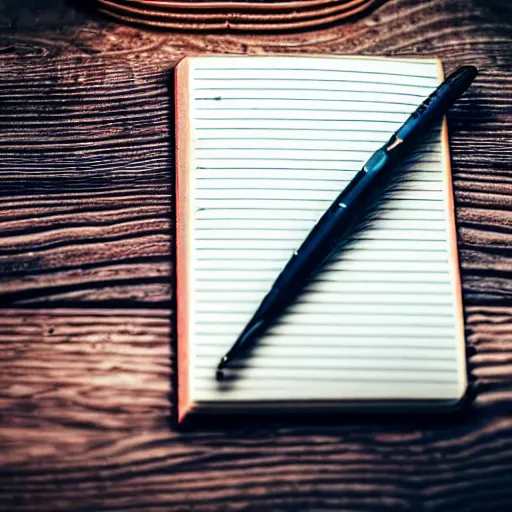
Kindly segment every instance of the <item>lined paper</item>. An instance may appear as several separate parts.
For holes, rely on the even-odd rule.
[[[238,379],[227,387],[219,386],[214,377],[217,363],[234,342],[294,250],[298,248],[319,217],[371,155],[380,147],[439,82],[436,62],[342,58],[264,57],[260,58],[208,57],[191,59],[190,83],[193,153],[191,198],[194,216],[191,220],[192,277],[189,313],[191,328],[189,371],[191,400],[206,404],[270,401],[455,399],[460,395],[463,369],[454,271],[449,251],[451,231],[446,175],[440,125],[433,128],[398,171],[404,179],[386,195],[367,228],[353,237],[346,249],[336,255],[269,332],[258,342],[250,356],[238,364]]]

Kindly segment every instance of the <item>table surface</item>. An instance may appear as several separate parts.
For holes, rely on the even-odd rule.
[[[81,2],[61,0],[4,0],[0,5],[0,299],[0,508],[7,511],[192,510],[510,510],[512,506],[512,323],[512,5],[504,0],[390,0],[358,20],[306,33],[251,34],[247,33],[192,34],[142,30],[103,18]],[[301,425],[268,423],[178,432],[173,428],[175,357],[173,273],[173,164],[172,69],[178,59],[193,52],[223,52],[251,54],[311,52],[348,54],[439,55],[447,72],[462,64],[475,64],[482,70],[472,89],[448,115],[466,323],[470,370],[475,380],[476,400],[466,417],[438,422],[422,418],[347,418],[335,424]]]

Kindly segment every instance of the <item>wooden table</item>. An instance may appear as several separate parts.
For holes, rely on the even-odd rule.
[[[235,33],[199,34],[152,32],[117,24],[78,4],[60,0],[5,0],[0,6],[0,357],[0,509],[7,511],[85,511],[124,510],[144,511],[311,510],[510,510],[512,506],[512,273],[512,5],[504,0],[391,0],[360,20],[312,32],[264,35]],[[175,356],[173,275],[173,133],[171,75],[176,60],[189,53],[206,51],[256,54],[297,52],[414,55],[440,55],[449,73],[456,65],[474,63],[482,70],[472,89],[449,116],[468,343],[474,350],[469,360],[478,395],[467,417],[440,423],[412,417],[381,420],[356,418],[332,425],[237,425],[230,428],[178,432],[173,429]]]

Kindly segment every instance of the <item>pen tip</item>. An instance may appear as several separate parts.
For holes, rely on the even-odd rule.
[[[221,360],[217,368],[216,375],[216,379],[219,381],[223,380],[225,375],[223,369],[226,364],[228,360],[228,356],[224,356]]]

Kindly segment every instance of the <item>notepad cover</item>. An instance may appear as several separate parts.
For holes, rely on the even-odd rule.
[[[386,407],[442,407],[457,404],[467,387],[462,307],[446,121],[433,128],[399,169],[401,182],[388,192],[369,222],[315,279],[272,329],[257,342],[251,354],[239,363],[236,380],[220,385],[215,379],[215,367],[246,324],[290,256],[347,182],[442,80],[442,66],[434,59],[275,56],[271,57],[207,56],[181,60],[176,71],[176,134],[178,405],[180,421],[191,412],[209,413],[371,409]]]

